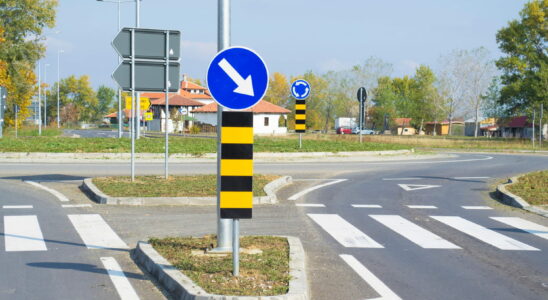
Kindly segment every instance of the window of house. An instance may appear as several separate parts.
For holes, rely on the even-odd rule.
[[[269,117],[265,117],[264,120],[264,126],[269,126]]]

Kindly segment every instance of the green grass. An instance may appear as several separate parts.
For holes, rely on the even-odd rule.
[[[130,153],[131,144],[129,139],[105,138],[81,138],[59,137],[43,137],[21,137],[17,139],[10,137],[0,138],[0,152],[53,152],[84,153]],[[254,152],[317,152],[369,151],[411,149],[411,146],[404,145],[370,142],[359,143],[357,140],[339,139],[337,137],[324,135],[303,138],[303,149],[298,148],[298,139],[294,136],[289,138],[255,137]],[[203,138],[170,137],[170,153],[185,153],[198,156],[203,154],[216,152],[216,139]],[[164,138],[141,138],[136,141],[136,153],[164,153]]]
[[[216,175],[196,175],[192,176],[170,176],[168,180],[160,176],[137,176],[132,183],[130,177],[102,177],[94,178],[93,182],[101,191],[110,196],[117,197],[204,197],[216,195]],[[253,175],[253,196],[266,196],[264,189],[265,185],[280,177],[273,175]]]
[[[519,177],[518,182],[507,187],[509,191],[521,197],[531,205],[548,205],[548,169],[543,171],[535,172],[527,174],[523,176]]]
[[[23,126],[17,130],[18,137],[39,137],[39,131],[37,127],[33,126]],[[55,127],[48,127],[46,128],[42,128],[42,133],[40,134],[44,137],[54,137],[59,136],[63,133],[63,129],[58,129]],[[6,138],[15,138],[15,127],[9,127],[7,128],[3,128],[3,136]],[[52,125],[55,126],[57,125]]]
[[[232,255],[222,257],[216,256],[204,256],[192,255],[192,250],[203,250],[215,247],[216,237],[211,235],[200,238],[167,238],[161,239],[153,238],[148,242],[165,258],[178,269],[190,278],[207,292],[213,294],[247,296],[265,296],[287,294],[289,287],[289,247],[286,239],[281,237],[252,236],[240,238],[241,247],[247,249],[259,249],[263,252],[259,254],[240,254],[240,276],[236,277],[232,276]]]

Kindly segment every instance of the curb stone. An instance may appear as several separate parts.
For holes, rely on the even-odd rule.
[[[136,262],[147,270],[175,299],[188,300],[276,300],[305,300],[309,299],[308,283],[306,273],[305,253],[302,244],[298,238],[289,236],[282,236],[287,238],[290,252],[289,259],[290,276],[289,289],[288,294],[271,296],[230,296],[209,294],[176,268],[164,258],[147,242],[140,241],[132,252],[132,257]]]
[[[217,197],[112,197],[105,194],[92,183],[92,178],[85,178],[82,183],[81,188],[90,195],[93,200],[100,204],[117,205],[139,205],[144,206],[151,205],[217,205]],[[278,199],[275,193],[281,188],[292,183],[292,176],[283,176],[265,185],[264,190],[267,196],[253,197],[253,204],[278,204]]]
[[[508,205],[523,209],[536,214],[546,217],[548,217],[548,211],[538,207],[530,205],[529,203],[522,198],[512,193],[506,189],[506,186],[513,184],[518,182],[518,178],[522,176],[515,176],[510,178],[507,183],[498,185],[496,190],[499,197],[502,202]]]

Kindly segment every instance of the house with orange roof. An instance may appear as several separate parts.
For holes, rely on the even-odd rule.
[[[256,105],[243,111],[252,111],[254,116],[253,121],[254,134],[268,134],[270,135],[287,134],[287,116],[291,111],[264,100],[260,100]],[[218,104],[214,102],[196,109],[192,111],[197,122],[217,126],[217,114]],[[284,125],[280,127],[280,121],[281,120]]]

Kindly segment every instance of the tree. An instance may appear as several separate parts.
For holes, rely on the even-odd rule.
[[[290,103],[291,99],[289,96],[290,94],[290,90],[289,83],[285,75],[278,72],[274,72],[269,79],[268,89],[264,97],[264,100],[283,107],[288,108],[290,107]]]
[[[61,80],[59,85],[60,97],[60,104],[62,107],[61,116],[61,123],[73,123],[77,121],[82,121],[87,122],[96,121],[98,115],[102,116],[102,114],[98,114],[96,110],[99,106],[99,103],[96,92],[92,89],[87,75],[84,75],[79,78],[72,76]],[[57,98],[57,82],[52,89],[54,91],[51,96],[53,100]],[[52,112],[49,114],[52,118],[57,116],[56,110],[51,109]],[[78,116],[75,120],[74,116]]]
[[[481,110],[482,110],[484,116],[490,118],[499,118],[508,116],[508,111],[507,107],[499,104],[500,96],[500,88],[501,90],[500,81],[500,77],[493,77],[490,85],[487,90],[485,94],[482,95],[483,101]]]
[[[98,88],[96,93],[97,97],[97,105],[94,110],[94,116],[92,120],[97,121],[102,119],[104,115],[108,114],[111,110],[114,103],[117,92],[113,89],[103,85]]]
[[[535,0],[526,3],[520,14],[521,19],[509,21],[508,26],[498,31],[496,37],[500,50],[508,56],[497,59],[496,65],[503,72],[501,79],[503,85],[499,103],[507,106],[512,112],[522,112],[526,109],[541,103],[548,104],[548,55],[547,51],[548,35],[548,0]]]
[[[57,5],[57,0],[0,0],[0,31],[3,32],[2,37],[3,41],[0,44],[0,59],[9,79],[11,83],[8,87],[9,99],[8,112],[6,119],[8,125],[13,125],[13,113],[11,110],[12,104],[17,104],[20,108],[20,120],[26,119],[30,112],[28,109],[32,97],[36,91],[35,85],[36,81],[33,70],[36,62],[44,53],[44,47],[41,43],[42,38],[41,34],[44,27],[53,27],[55,22],[55,8]]]

